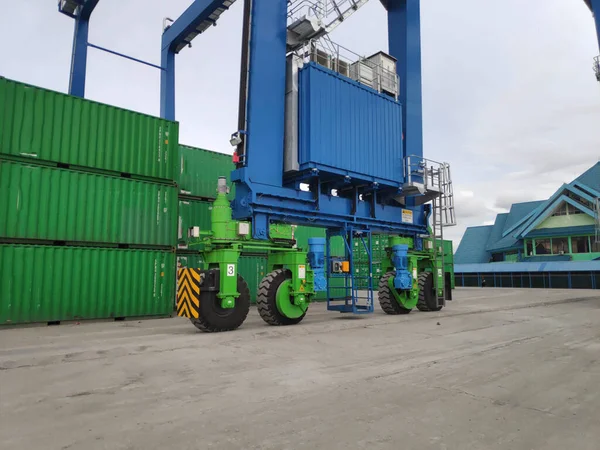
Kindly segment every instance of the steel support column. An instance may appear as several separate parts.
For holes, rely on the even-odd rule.
[[[75,19],[75,25],[71,63],[69,86],[69,94],[75,96],[84,98],[85,94],[85,87],[87,63],[89,20],[80,19]]]
[[[388,0],[385,4],[388,11],[388,29],[389,53],[398,60],[397,69],[400,79],[400,95],[399,99],[403,108],[403,126],[405,154],[423,157],[422,101],[421,49],[420,22],[420,0]]]
[[[71,66],[70,71],[69,94],[74,96],[81,97],[85,97],[85,85],[86,79],[87,57],[89,26],[89,21],[92,13],[97,5],[99,0],[87,0],[76,10]]]
[[[165,119],[175,121],[175,53],[168,47],[161,50],[161,65],[163,69],[161,72],[160,87],[160,116]]]
[[[599,49],[600,51],[600,0],[591,0],[591,4],[595,20],[597,37]]]
[[[286,54],[287,2],[282,0],[274,2],[270,0],[252,0],[251,17],[251,26],[248,77],[246,156],[245,178],[257,183],[280,187],[282,183],[283,153],[285,122]]]

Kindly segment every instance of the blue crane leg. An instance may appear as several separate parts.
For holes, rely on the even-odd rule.
[[[600,0],[591,0],[591,3],[594,14],[595,20],[597,37],[598,41],[599,48],[600,50]]]
[[[168,47],[162,49],[161,56],[161,66],[164,68],[161,72],[160,89],[160,116],[165,119],[175,121],[175,53]]]
[[[283,155],[286,76],[286,37],[287,1],[253,0],[252,8],[247,111],[246,161],[245,178],[257,183],[275,186],[282,186]]]
[[[400,101],[403,106],[403,128],[405,143],[405,150],[407,155],[423,156],[422,119],[422,95],[420,17],[420,0],[389,0],[387,4],[388,14],[388,37],[390,54],[398,60],[397,69],[400,79]]]
[[[71,64],[69,87],[69,94],[75,96],[83,98],[85,95],[86,69],[87,63],[89,24],[89,19],[76,18],[75,23]]]
[[[88,38],[89,30],[89,21],[92,14],[99,1],[100,0],[85,0],[82,5],[75,20],[74,36],[72,54],[69,87],[69,94],[83,98],[85,95],[86,69],[87,63]]]

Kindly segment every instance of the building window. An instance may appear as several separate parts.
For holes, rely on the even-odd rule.
[[[577,253],[589,253],[590,249],[588,236],[583,236],[579,237],[573,237],[571,238],[572,242],[572,251],[574,254]]]
[[[562,216],[567,215],[567,204],[564,202],[562,202],[556,209],[552,215],[553,216]]]
[[[600,253],[600,242],[597,242],[594,235],[591,237],[592,247],[592,252],[596,253]]]
[[[533,256],[533,242],[531,241],[527,241],[526,251],[527,253],[526,257],[527,256]]]
[[[568,238],[553,238],[552,241],[552,253],[556,255],[564,254],[569,253]]]
[[[583,214],[583,212],[579,209],[570,204],[568,204],[567,210],[569,215]]]
[[[536,255],[542,255],[551,254],[551,248],[550,239],[543,239],[541,240],[536,240]]]
[[[568,197],[574,200],[578,203],[590,209],[594,208],[593,207],[593,204],[587,200],[569,191],[567,194]],[[587,193],[590,195],[592,194]]]

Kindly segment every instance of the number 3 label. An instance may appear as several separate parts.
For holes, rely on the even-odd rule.
[[[235,264],[228,264],[227,267],[227,275],[228,277],[232,277],[235,276]]]

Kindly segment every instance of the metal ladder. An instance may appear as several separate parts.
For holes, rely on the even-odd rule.
[[[443,201],[443,194],[440,194],[440,196],[433,199],[432,202],[432,240],[434,259],[434,284],[436,293],[437,305],[442,306],[444,305],[446,297],[446,287],[444,271],[444,260],[445,256],[444,247],[444,224],[443,220],[444,216],[444,209],[442,205]],[[441,290],[439,285],[440,279],[443,278]],[[441,300],[439,294],[440,290],[442,291]]]
[[[443,306],[447,297],[444,268],[445,260],[444,235],[444,227],[452,226],[456,226],[456,220],[454,203],[453,186],[449,163],[437,163],[437,166],[433,165],[425,169],[426,176],[432,177],[431,184],[440,188],[439,196],[432,198],[432,233],[433,249],[436,273],[434,275],[436,293],[438,301],[438,306]],[[438,292],[442,290],[442,304],[440,304]],[[442,278],[442,287],[439,286],[440,278]]]
[[[428,160],[419,156],[412,155],[404,158],[405,181],[403,188],[406,196],[413,196],[417,205],[431,202],[432,230],[430,235],[434,260],[434,284],[439,307],[440,299],[439,291],[442,291],[442,303],[447,297],[444,270],[444,227],[456,225],[456,219],[454,201],[453,186],[449,164]],[[440,279],[444,280],[443,285],[439,286]]]
[[[320,25],[320,30],[299,37],[301,41],[290,46],[290,50],[294,50],[300,47],[310,39],[317,39],[332,32],[336,28],[356,12],[356,11],[370,0],[288,0],[288,24],[297,23],[308,18],[315,18]]]

